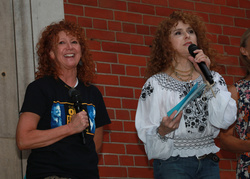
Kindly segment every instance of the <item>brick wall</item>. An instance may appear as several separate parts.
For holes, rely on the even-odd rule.
[[[142,0],[64,0],[64,4],[65,18],[78,23],[84,28],[87,37],[88,37],[94,61],[96,62],[97,76],[94,82],[103,94],[104,98],[112,123],[111,125],[105,127],[105,131],[103,147],[99,157],[99,163],[100,175],[102,179],[115,178],[153,178],[152,161],[147,160],[142,143],[138,140],[134,124],[136,108],[141,89],[145,81],[143,78],[145,68],[150,52],[150,45],[152,41],[155,30],[159,22],[175,10],[190,11],[194,12],[203,17],[208,29],[214,48],[226,56],[218,62],[221,67],[219,71],[223,76],[229,86],[244,75],[244,71],[238,59],[240,38],[243,33],[250,25],[250,0]],[[226,151],[221,151],[218,153],[221,158],[220,166],[221,172],[221,177],[226,179],[235,178],[236,155]],[[218,146],[219,144],[219,139],[215,139]]]

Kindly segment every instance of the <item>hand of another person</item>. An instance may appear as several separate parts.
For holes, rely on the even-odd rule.
[[[88,116],[86,111],[82,111],[72,116],[72,119],[70,123],[69,124],[70,128],[76,132],[74,133],[79,133],[86,129],[89,125]]]
[[[182,115],[182,110],[174,119],[174,117],[177,112],[178,111],[174,111],[169,117],[167,116],[163,117],[160,125],[158,129],[159,134],[162,136],[163,136],[175,130],[179,127],[179,125]]]

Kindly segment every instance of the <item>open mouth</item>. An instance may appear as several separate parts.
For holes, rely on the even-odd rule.
[[[65,54],[64,57],[74,57],[76,55],[74,54]]]

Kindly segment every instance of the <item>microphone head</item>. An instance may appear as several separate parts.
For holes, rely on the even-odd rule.
[[[191,56],[195,58],[196,54],[197,53],[194,53],[195,50],[199,48],[194,44],[190,44],[192,45],[189,45],[188,50]]]
[[[69,95],[71,98],[72,102],[75,102],[73,103],[80,101],[81,97],[81,95],[80,91],[77,90],[73,88],[72,87],[69,91]]]

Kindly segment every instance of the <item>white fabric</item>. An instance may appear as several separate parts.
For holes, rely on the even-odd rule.
[[[142,89],[142,92],[138,104],[136,115],[135,123],[139,138],[143,141],[148,158],[149,159],[161,159],[165,160],[172,156],[176,156],[178,155],[182,157],[195,156],[201,156],[206,154],[219,152],[219,148],[214,144],[214,140],[220,132],[220,128],[227,129],[236,119],[236,112],[237,110],[235,101],[231,97],[231,93],[228,92],[226,84],[221,75],[213,71],[212,73],[215,84],[213,90],[217,96],[214,98],[211,90],[204,92],[202,96],[193,101],[187,106],[184,108],[182,117],[179,128],[173,132],[165,136],[168,137],[167,141],[162,141],[157,135],[156,130],[160,123],[162,117],[166,116],[168,111],[170,110],[183,99],[192,87],[189,83],[179,81],[171,77],[164,73],[160,73],[153,76],[147,80]],[[197,81],[199,84],[204,83],[201,76],[192,82],[194,85]]]

